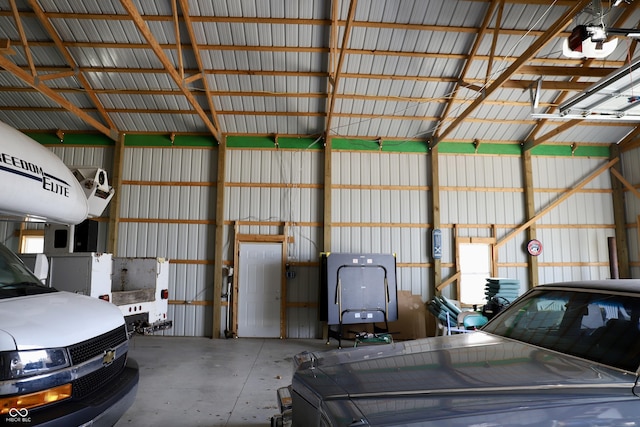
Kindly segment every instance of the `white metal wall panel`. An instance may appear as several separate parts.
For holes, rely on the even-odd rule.
[[[230,203],[226,204],[227,210],[226,219],[237,221],[266,221],[275,222],[279,221],[292,222],[322,222],[322,208],[323,190],[314,188],[303,188],[299,189],[285,188],[250,188],[243,186],[226,188],[226,196]]]
[[[523,184],[522,180],[521,165],[521,159],[517,156],[460,155],[440,155],[439,159],[441,175],[440,186],[454,186],[467,187],[482,186],[498,188],[521,189]]]
[[[207,220],[215,210],[215,198],[212,199],[212,187],[198,186],[186,186],[172,185],[168,186],[150,185],[124,185],[121,191],[121,216],[125,218],[133,217],[139,219],[161,219],[184,220]]]
[[[66,165],[70,166],[93,166],[105,169],[110,175],[113,162],[113,148],[109,147],[86,147],[60,144],[62,145],[48,148],[61,158]]]
[[[606,171],[596,177],[580,191],[572,195],[538,220],[538,238],[543,244],[543,253],[538,257],[541,283],[566,280],[606,279],[610,278],[607,237],[615,236],[610,173]],[[597,169],[606,163],[606,159],[567,157],[545,157],[539,156],[533,158],[532,162],[535,192],[534,199],[536,211],[542,210],[588,177],[592,176]]]
[[[294,304],[287,309],[287,336],[293,338],[307,338],[319,336],[317,316],[318,280],[317,268],[302,266],[295,263],[318,262],[318,256],[323,247],[323,228],[312,224],[321,224],[323,220],[323,179],[324,154],[318,151],[290,150],[231,149],[227,151],[227,163],[225,183],[225,221],[251,221],[265,223],[290,222],[288,231],[293,240],[287,247],[289,260],[297,278],[288,279],[287,301]],[[282,227],[266,225],[241,225],[239,232],[250,234],[282,234]],[[225,260],[232,261],[233,231],[230,225],[225,232]],[[311,307],[299,307],[295,303],[310,303]]]
[[[287,312],[287,337],[296,339],[315,338],[321,337],[322,333],[318,319],[317,308],[295,307],[290,307]]]
[[[177,303],[169,305],[168,317],[174,321],[174,327],[163,332],[163,335],[180,336],[211,336],[212,316],[212,308],[196,303],[200,301],[213,301],[213,295],[211,267],[203,265],[192,265],[178,264],[172,266],[169,283],[169,291],[171,298]]]
[[[213,258],[213,247],[215,224],[191,224],[132,222],[127,221],[120,224],[118,248],[118,256],[129,257],[163,257],[172,260],[179,260],[202,261]]]
[[[317,301],[319,293],[319,277],[317,267],[300,267],[290,267],[296,273],[296,277],[287,280],[287,301],[291,303],[313,303],[307,306],[290,307],[287,312],[287,338],[315,338],[321,335],[319,328],[317,305],[312,304]]]
[[[439,159],[441,200],[440,198],[441,222],[449,226],[458,225],[458,236],[463,237],[496,237],[498,241],[525,220],[524,205],[524,198],[521,165],[522,159],[517,156],[460,155],[442,154]],[[519,279],[524,288],[528,284],[526,262],[522,253],[522,238],[517,236],[501,247],[498,253],[499,276]],[[455,244],[453,228],[444,228],[443,233],[443,263],[455,263]],[[521,262],[524,267],[501,267],[500,264],[512,264]],[[493,236],[492,225],[497,225],[497,236]],[[449,288],[448,295],[456,295]]]
[[[215,226],[215,186],[191,186],[195,182],[212,182],[216,176],[216,151],[203,149],[127,148],[125,152],[123,179],[136,183],[124,185],[121,194],[123,203],[119,250],[120,256],[162,256],[185,263],[172,264],[171,299],[179,302],[169,307],[175,326],[170,335],[210,335],[212,308],[191,302],[212,300],[213,265],[188,262],[213,259]],[[430,269],[413,266],[430,262],[430,222],[431,202],[428,190],[430,159],[427,155],[402,153],[333,151],[332,251],[345,252],[395,252],[400,264],[411,264],[398,268],[398,289],[410,291],[426,300],[431,280]],[[297,277],[288,280],[288,301],[292,304],[287,313],[288,337],[318,337],[316,300],[318,281],[316,268],[294,263],[316,262],[322,247],[322,228],[311,224],[323,221],[323,153],[316,151],[230,149],[227,154],[225,220],[291,222],[289,231],[294,240],[288,247],[289,259],[294,265]],[[524,221],[524,197],[520,156],[440,155],[441,217],[442,224],[460,224],[460,236],[489,237],[492,230],[486,224],[499,224],[499,239]],[[609,173],[605,172],[538,221],[538,237],[544,244],[543,254],[539,257],[541,282],[609,277],[607,237],[614,235]],[[604,159],[533,156],[535,210],[540,210],[605,163]],[[523,251],[527,234],[523,232],[503,245],[499,253],[499,276],[519,279],[526,288],[528,255]],[[111,150],[64,146],[55,148],[68,163],[110,163]],[[629,182],[638,183],[640,174],[634,166],[639,160],[640,150],[633,150],[623,156],[623,170]],[[443,263],[452,263],[455,251],[452,228],[443,230]],[[242,233],[271,234],[282,232],[280,227],[256,225],[242,227]],[[635,222],[640,208],[627,192],[627,222]],[[637,229],[629,228],[631,263],[638,258]],[[230,260],[233,230],[226,226],[225,260]],[[144,182],[169,182],[173,185],[151,185]]]
[[[629,191],[625,191],[626,223],[633,225],[627,229],[627,238],[629,253],[631,277],[636,278],[640,278],[640,198]],[[621,155],[622,162],[621,165],[623,175],[627,181],[637,189],[640,182],[640,151],[640,147],[626,152]]]
[[[426,265],[430,260],[428,255],[430,234],[429,229],[431,206],[428,184],[430,162],[426,154],[409,153],[361,152],[335,151],[332,160],[332,252],[395,253],[398,264],[398,289],[409,291],[427,300],[430,280]],[[423,263],[425,267],[415,266]]]
[[[215,232],[215,212],[216,190],[215,183],[217,163],[217,151],[203,148],[150,148],[126,147],[123,162],[123,179],[118,246],[118,256],[131,257],[164,257],[170,260],[169,294],[171,302],[168,315],[174,322],[173,328],[164,332],[165,335],[186,336],[211,336],[213,289],[213,267]]]

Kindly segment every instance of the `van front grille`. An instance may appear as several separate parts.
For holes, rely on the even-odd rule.
[[[109,365],[82,377],[72,382],[73,398],[82,398],[98,390],[106,384],[120,372],[124,367],[127,357],[123,355]]]
[[[72,364],[75,365],[82,363],[92,358],[102,354],[107,350],[116,348],[119,345],[127,340],[126,326],[122,325],[114,330],[69,347],[69,351]]]

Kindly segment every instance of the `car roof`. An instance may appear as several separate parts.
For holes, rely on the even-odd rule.
[[[610,279],[606,280],[580,281],[561,282],[545,284],[540,285],[535,288],[569,288],[605,291],[613,291],[635,293],[640,294],[640,279]]]

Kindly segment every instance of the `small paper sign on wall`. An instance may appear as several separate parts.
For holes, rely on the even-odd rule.
[[[432,255],[434,259],[441,259],[442,257],[442,233],[440,229],[434,229],[432,233]]]

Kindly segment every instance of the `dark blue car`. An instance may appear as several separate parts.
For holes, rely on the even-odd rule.
[[[640,391],[637,384],[640,361],[640,279],[610,281],[559,283],[539,286],[527,292],[478,331],[389,344],[296,355],[297,365],[290,388],[279,391],[282,414],[271,420],[274,425],[315,426],[544,426],[640,426]]]

